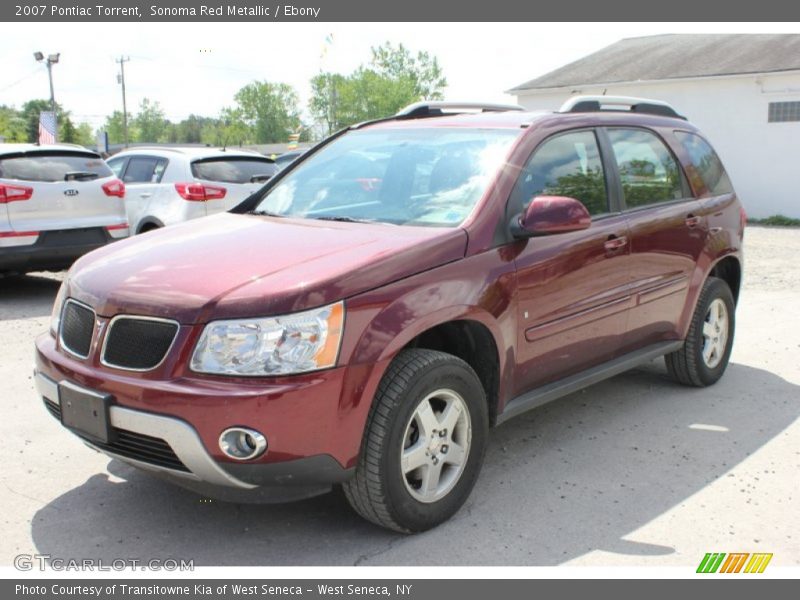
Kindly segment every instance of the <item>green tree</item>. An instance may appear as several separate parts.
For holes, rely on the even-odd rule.
[[[94,146],[96,143],[96,138],[93,130],[90,124],[86,122],[80,122],[76,128],[75,143],[85,146]]]
[[[406,105],[423,99],[440,100],[447,83],[437,59],[426,52],[419,52],[415,55],[401,44],[397,46],[388,43],[372,48],[372,58],[369,64],[361,66],[349,75],[330,73],[321,73],[311,79],[312,95],[308,108],[327,134],[357,122],[384,117],[393,114]]]
[[[170,122],[165,118],[165,114],[159,103],[145,98],[140,102],[139,111],[132,120],[132,124],[136,130],[136,137],[132,138],[129,132],[129,137],[139,142],[154,142],[152,143],[165,142],[167,139]]]
[[[240,146],[251,143],[255,143],[254,131],[245,121],[241,109],[235,108],[224,108],[217,119],[204,118],[203,124],[200,135],[200,142],[209,145],[222,147],[231,146]]]
[[[378,74],[393,80],[407,80],[413,88],[414,94],[418,99],[435,100],[443,99],[443,91],[447,85],[447,81],[439,64],[438,59],[427,52],[421,51],[414,55],[402,44],[395,46],[389,41],[380,46],[371,48],[372,55],[371,66]]]
[[[58,141],[65,143],[77,143],[76,139],[77,137],[77,129],[74,125],[69,115],[66,114],[61,116],[58,123],[59,131],[59,136]]]
[[[384,117],[393,114],[403,107],[420,99],[411,81],[405,78],[395,79],[380,74],[371,68],[361,67],[349,76],[322,73],[312,79],[312,98],[309,108],[312,114],[326,126],[327,134],[358,122]]]
[[[120,111],[114,111],[111,115],[107,117],[102,129],[107,132],[110,144],[119,144],[125,142],[123,113]],[[136,129],[129,118],[128,137],[129,141],[134,141],[137,137]]]
[[[22,113],[10,106],[0,105],[0,135],[7,143],[23,142],[27,141],[26,121]]]
[[[235,96],[238,112],[235,117],[252,130],[255,143],[277,143],[287,141],[288,135],[299,130],[301,126],[298,106],[299,100],[296,92],[289,84],[261,81],[254,81],[238,91]],[[235,128],[228,133],[241,133],[239,123],[235,122],[228,126]]]
[[[348,78],[340,74],[330,73],[321,73],[311,79],[312,94],[309,104],[310,111],[323,125],[326,135],[342,128],[342,120],[337,109],[340,104],[340,95],[348,84]]]
[[[213,124],[216,119],[191,114],[185,119],[176,124],[177,136],[177,142],[182,143],[188,143],[192,144],[201,143],[202,139],[202,132],[204,127],[208,124]]]

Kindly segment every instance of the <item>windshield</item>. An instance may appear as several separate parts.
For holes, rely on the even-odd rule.
[[[265,195],[254,211],[282,216],[337,220],[374,221],[394,224],[453,227],[459,225],[468,215],[503,162],[519,131],[513,130],[427,128],[423,129],[382,129],[351,132],[332,142],[299,165]]]

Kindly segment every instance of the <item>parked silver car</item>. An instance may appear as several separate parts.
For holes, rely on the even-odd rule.
[[[0,273],[29,271],[42,269],[59,270],[68,267],[76,259],[87,252],[122,237],[127,237],[129,232],[124,203],[125,187],[98,154],[76,145],[63,144],[42,146],[31,144],[0,144]]]
[[[108,164],[127,187],[126,207],[131,233],[140,233],[168,225],[228,210],[258,189],[278,170],[272,160],[256,152],[204,147],[136,147],[119,153],[108,160]]]

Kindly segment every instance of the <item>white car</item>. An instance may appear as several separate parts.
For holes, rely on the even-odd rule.
[[[80,256],[117,239],[128,236],[129,231],[124,203],[125,187],[98,154],[76,145],[62,144],[41,146],[32,144],[0,144],[0,273],[22,273],[35,270],[59,270],[68,267]]]
[[[125,183],[127,191],[126,204],[128,219],[132,233],[140,233],[191,219],[229,210],[261,187],[278,170],[272,160],[256,152],[204,147],[139,147],[118,153],[107,161],[114,173]]]

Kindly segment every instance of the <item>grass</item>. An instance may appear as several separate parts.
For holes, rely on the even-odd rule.
[[[748,224],[752,224],[770,226],[793,227],[800,227],[800,219],[788,217],[780,214],[779,215],[775,215],[762,219],[748,218]]]

